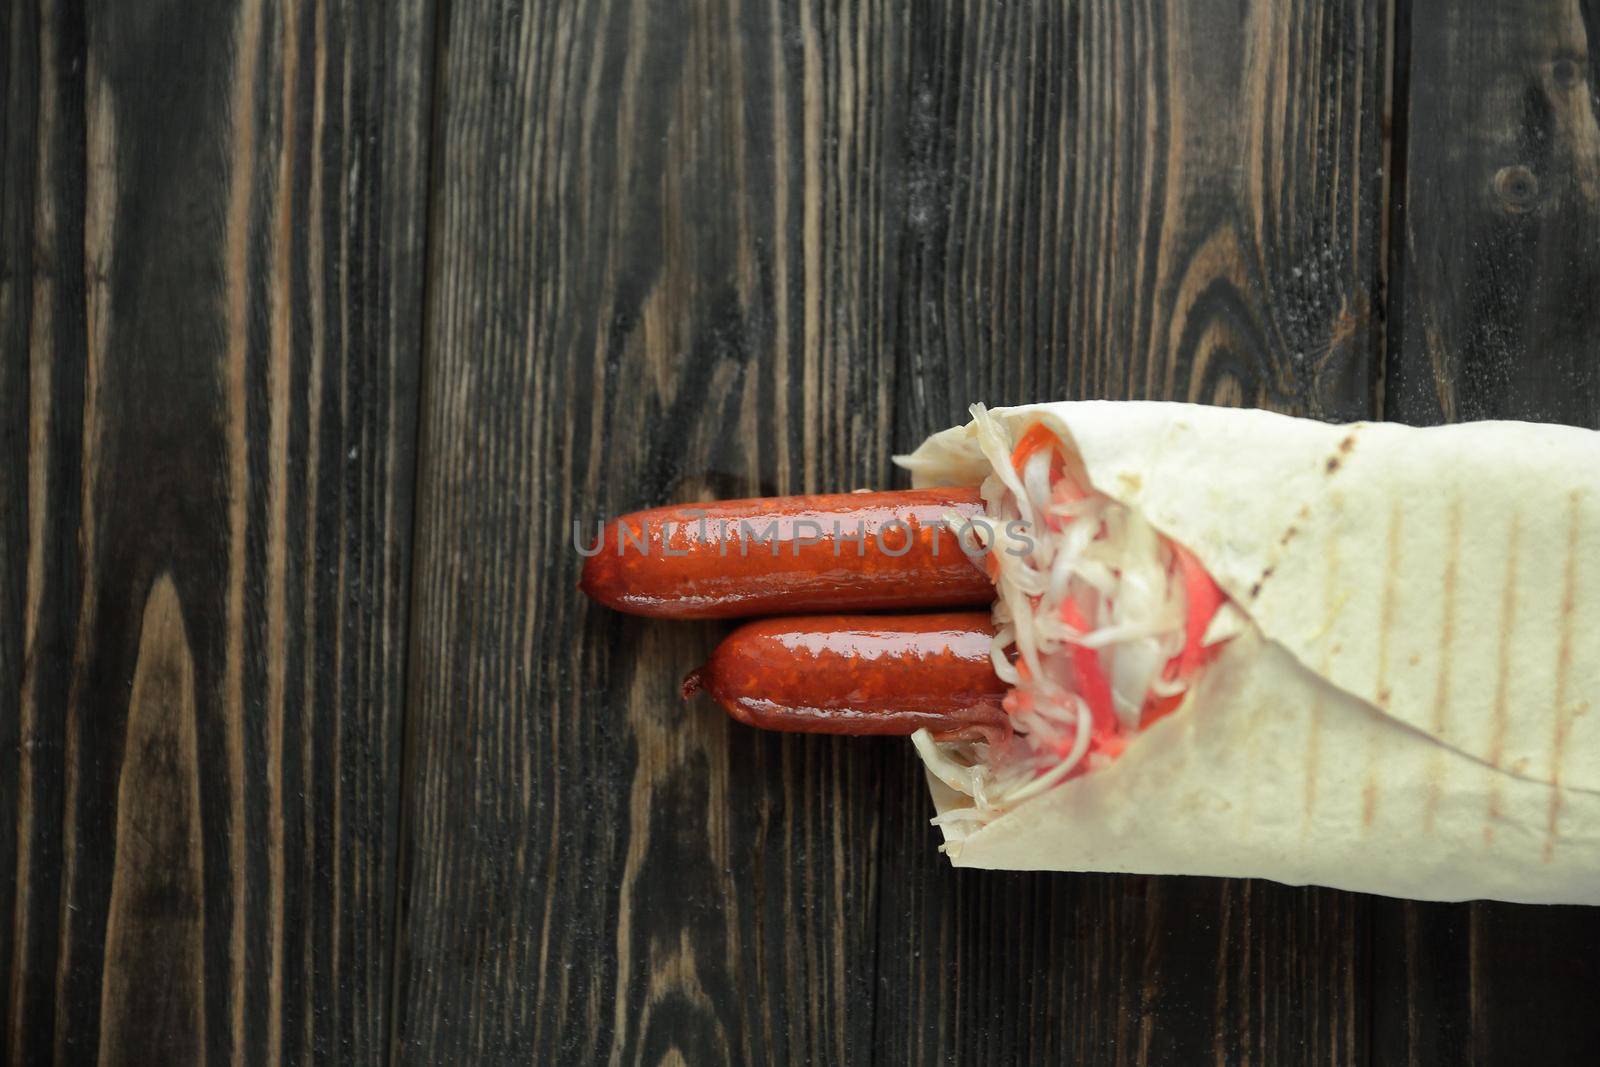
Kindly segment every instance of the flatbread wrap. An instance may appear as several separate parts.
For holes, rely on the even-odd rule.
[[[1569,427],[1490,422],[1422,429],[1386,424],[1329,425],[1265,412],[1164,403],[1080,402],[985,410],[901,458],[917,488],[670,505],[629,514],[602,528],[586,556],[581,585],[594,601],[633,614],[682,619],[754,618],[729,634],[682,686],[685,697],[704,691],[742,724],[769,730],[910,737],[927,768],[945,853],[959,866],[1263,877],[1424,899],[1599,903],[1600,899],[1600,502],[1600,433]]]
[[[1157,402],[1071,402],[984,411],[970,423],[935,435],[900,461],[918,487],[979,486],[997,528],[1028,497],[1008,454],[1032,427],[1043,424],[1061,444],[1066,470],[1130,528],[1147,527],[1193,554],[1227,598],[1207,623],[1208,659],[1172,711],[1138,729],[1115,755],[1030,792],[1041,770],[1003,788],[1013,747],[918,734],[947,855],[956,866],[1257,877],[1422,899],[1600,903],[1600,608],[1600,433],[1568,427],[1490,421],[1422,429],[1376,423],[1331,425],[1265,412]],[[996,641],[1023,643],[1030,598],[1006,587],[1007,562],[997,574]],[[1169,625],[1148,630],[1159,658],[1175,651]],[[1117,621],[1131,648],[1142,632],[1132,619]],[[1033,524],[1035,540],[1066,539],[1066,533]],[[989,554],[1004,559],[1004,533],[994,533]],[[1020,582],[1048,580],[1022,567]]]

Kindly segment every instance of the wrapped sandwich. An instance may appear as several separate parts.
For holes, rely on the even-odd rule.
[[[630,515],[607,528],[586,565],[585,589],[622,609],[683,616],[775,615],[736,630],[685,687],[709,692],[742,721],[767,728],[909,735],[926,766],[944,851],[957,866],[1266,877],[1423,899],[1600,903],[1600,635],[1600,435],[1580,428],[1485,422],[1418,430],[1389,424],[1328,425],[1264,412],[1161,403],[1081,402],[985,411],[900,459],[918,487],[912,492],[729,502]]]

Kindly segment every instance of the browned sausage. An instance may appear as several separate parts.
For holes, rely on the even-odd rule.
[[[596,553],[585,561],[580,587],[590,598],[615,609],[641,615],[678,618],[724,618],[785,613],[924,609],[987,606],[994,600],[993,586],[962,550],[956,534],[941,522],[951,512],[966,520],[983,508],[977,490],[957,488],[735,500],[652,509],[630,514],[606,526]]]
[[[844,734],[908,735],[925,727],[941,739],[996,739],[1009,733],[1009,719],[999,704],[1007,688],[991,668],[990,645],[994,631],[987,613],[945,613],[901,616],[833,616],[768,619],[745,624],[724,640],[705,665],[688,677],[682,689],[686,698],[704,689],[736,719],[751,726],[783,731]]]

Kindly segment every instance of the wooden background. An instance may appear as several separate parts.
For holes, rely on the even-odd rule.
[[[3,0],[0,40],[0,1062],[355,1062],[1580,1063],[1600,1057],[1600,909],[1421,904],[1250,881],[951,872],[939,856],[917,765],[904,742],[758,735],[672,693],[723,628],[650,623],[594,610],[577,595],[571,523],[672,500],[898,484],[888,458],[982,401],[1159,396],[1415,423],[1502,415],[1600,426],[1600,3],[1559,0],[1076,0],[1035,4],[626,0],[312,0],[308,3]]]

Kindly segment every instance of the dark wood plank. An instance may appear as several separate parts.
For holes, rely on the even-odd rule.
[[[5,1062],[180,1062],[383,1057],[389,1035],[403,668],[421,319],[426,113],[432,20],[428,4],[93,4],[52,1],[8,5],[4,254],[1,458],[19,460],[0,475],[0,737],[5,743],[5,1019]]]
[[[1415,0],[1410,38],[1408,144],[1405,155],[1402,258],[1398,266],[1389,413],[1404,422],[1512,418],[1600,425],[1600,374],[1596,298],[1600,286],[1600,135],[1595,88],[1600,59],[1591,43],[1600,26],[1600,7],[1565,0],[1531,0],[1485,5],[1456,0]]]
[[[7,823],[0,887],[6,904],[5,1060],[20,1063],[50,1060],[59,1013],[54,983],[61,931],[64,846],[61,817],[65,796],[65,678],[70,674],[76,605],[83,594],[76,544],[81,436],[58,427],[82,425],[85,344],[84,255],[85,179],[82,17],[62,5],[10,3],[8,52],[5,225],[6,301],[7,435],[17,460],[5,471],[10,594],[0,608],[0,636],[12,650],[0,700],[0,732],[9,743],[0,748],[0,788],[7,789]],[[45,518],[50,513],[69,535],[61,536]]]
[[[900,258],[907,14],[896,5],[536,3],[516,10],[464,4],[451,8],[444,56],[420,495],[407,824],[415,849],[407,865],[399,1039],[407,1062],[850,1062],[870,1041],[880,746],[734,729],[718,710],[677,701],[676,684],[708,651],[723,628],[639,622],[589,607],[577,594],[572,524],[659,502],[886,483],[894,367],[893,287]]]
[[[1595,87],[1600,81],[1600,6],[1534,0],[1488,5],[1458,0],[1415,0],[1410,22],[1403,161],[1395,218],[1404,243],[1397,243],[1387,418],[1416,423],[1507,417],[1600,427],[1600,138]],[[1531,907],[1493,903],[1445,905],[1384,901],[1374,911],[1374,940],[1395,948],[1375,955],[1373,1049],[1379,1063],[1581,1063],[1600,1059],[1600,1016],[1586,1003],[1600,984],[1600,909]]]
[[[964,405],[1080,396],[1172,398],[1264,406],[1335,419],[1375,415],[1381,332],[1383,114],[1390,13],[1382,3],[948,6],[916,26],[912,84],[909,237],[905,245],[896,441],[901,448],[964,416]],[[919,766],[900,750],[885,769],[876,1046],[882,1062],[1358,1062],[1367,1059],[1368,898],[1326,890],[1220,880],[951,872],[937,855]]]
[[[676,1049],[690,1059],[838,1057],[870,1037],[883,1055],[1006,1059],[1063,1051],[1161,1059],[1198,1054],[1361,1058],[1365,1047],[1365,900],[1317,890],[1174,880],[952,875],[933,854],[922,784],[904,747],[758,738],[670,709],[670,684],[710,639],[704,632],[598,616],[574,598],[570,521],[665,499],[789,489],[884,472],[884,388],[902,400],[897,444],[958,416],[963,402],[1088,391],[1266,403],[1332,416],[1372,414],[1381,202],[1377,189],[1387,12],[1368,6],[1245,25],[1201,16],[1151,35],[1149,20],[1083,30],[1084,11],[1055,26],[981,14],[913,28],[909,71],[876,76],[896,54],[888,28],[801,10],[777,26],[754,4],[670,19],[627,5],[594,13],[543,9],[520,21],[459,14],[449,28],[420,539],[411,821],[400,1027],[405,1055],[423,1062],[465,1055],[638,1059]],[[1158,111],[1125,129],[1104,70],[1120,72],[1131,100],[1152,85]],[[1239,76],[1199,61],[1205,49],[1259,55]],[[904,138],[865,142],[851,104]],[[880,803],[889,833],[882,877],[871,863]],[[1121,151],[1127,174],[1091,162]]]
[[[32,266],[34,190],[40,82],[38,12],[37,4],[13,0],[0,9],[0,155],[0,813],[18,812],[22,747],[20,702],[25,642],[23,635],[27,537],[29,335],[33,316]],[[17,964],[20,931],[27,927],[12,920],[26,905],[18,900],[18,818],[0,816],[0,975],[11,976]],[[10,1041],[3,1038],[14,1029],[21,992],[9,978],[0,989],[0,1059],[10,1055]]]

